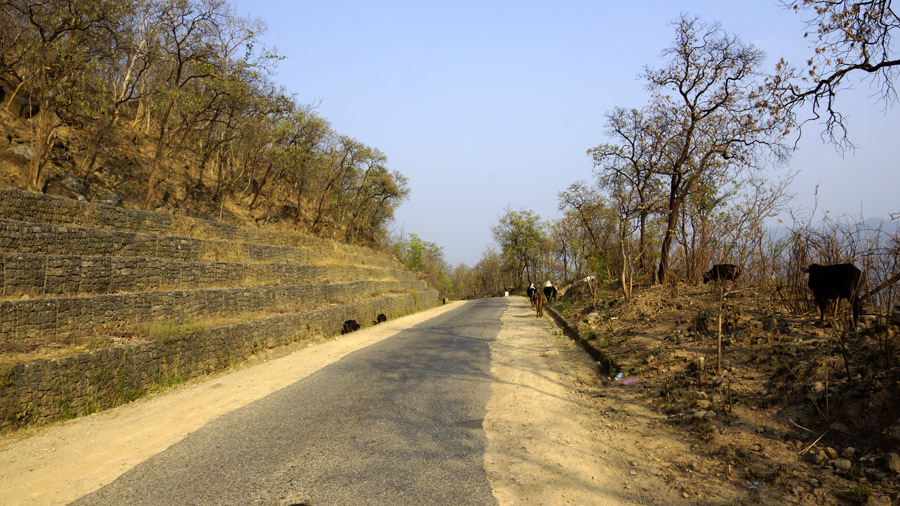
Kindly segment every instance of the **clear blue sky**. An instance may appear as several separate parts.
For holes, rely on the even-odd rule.
[[[545,220],[560,218],[557,194],[577,180],[592,180],[592,164],[585,150],[604,142],[604,114],[617,106],[642,108],[649,98],[638,76],[644,66],[660,66],[660,52],[671,45],[675,33],[671,24],[683,11],[722,23],[723,28],[767,52],[767,72],[781,56],[800,66],[810,55],[803,17],[778,6],[776,0],[730,1],[450,1],[237,1],[239,14],[261,19],[268,27],[261,42],[286,57],[273,78],[305,104],[318,103],[318,113],[331,122],[335,130],[385,152],[389,167],[407,176],[412,194],[396,213],[395,230],[415,234],[442,247],[448,263],[474,265],[494,242],[490,231],[506,208],[533,210]],[[820,214],[884,217],[900,210],[900,173],[896,154],[900,108],[887,108],[872,95],[878,91],[864,82],[839,99],[858,149],[844,158],[819,138],[820,129],[808,129],[788,168],[801,170],[793,185],[795,209],[812,209],[814,188],[818,185]]]

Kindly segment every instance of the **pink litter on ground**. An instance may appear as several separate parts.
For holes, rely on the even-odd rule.
[[[639,378],[628,378],[619,382],[619,385],[624,386],[628,386],[636,384],[640,382],[642,380]]]

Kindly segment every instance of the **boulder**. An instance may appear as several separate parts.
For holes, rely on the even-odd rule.
[[[886,455],[886,464],[889,470],[895,474],[900,474],[900,455],[892,452]]]
[[[85,179],[79,178],[70,174],[61,174],[50,178],[45,183],[42,189],[42,193],[59,196],[84,201],[90,201],[89,190],[89,184]]]
[[[839,458],[841,459],[834,460],[833,465],[836,470],[845,472],[849,470],[853,466],[850,460],[843,458]]]
[[[34,155],[32,150],[29,146],[25,145],[19,145],[10,148],[6,150],[6,156],[21,163],[26,163],[32,160]]]

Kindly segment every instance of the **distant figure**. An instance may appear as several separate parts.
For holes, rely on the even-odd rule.
[[[526,292],[527,292],[527,296],[531,302],[532,303],[532,307],[534,307],[534,295],[537,291],[537,289],[533,283],[531,283]]]
[[[542,312],[543,304],[543,294],[539,291],[535,291],[533,298],[533,304],[536,310],[536,314],[539,318],[543,316]]]
[[[557,297],[557,289],[549,280],[545,282],[543,289],[544,295],[548,304]]]
[[[741,275],[741,268],[733,264],[715,264],[708,272],[704,273],[703,280],[704,284],[710,281],[714,281],[725,280],[734,281]]]

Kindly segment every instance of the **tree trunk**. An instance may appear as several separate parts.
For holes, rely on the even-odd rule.
[[[658,273],[658,284],[664,284],[667,278],[669,269],[669,253],[675,232],[682,198],[679,196],[681,176],[676,174],[672,176],[670,187],[669,206],[668,213],[667,226],[662,243]]]
[[[660,284],[664,284],[668,276],[669,266],[669,253],[674,236],[675,228],[677,225],[677,211],[670,211],[668,215],[667,229],[664,235],[661,248],[657,282]]]
[[[648,213],[642,209],[639,215],[639,247],[637,255],[637,265],[642,272],[646,269],[646,257],[645,253],[646,243],[645,245],[646,220]]]

